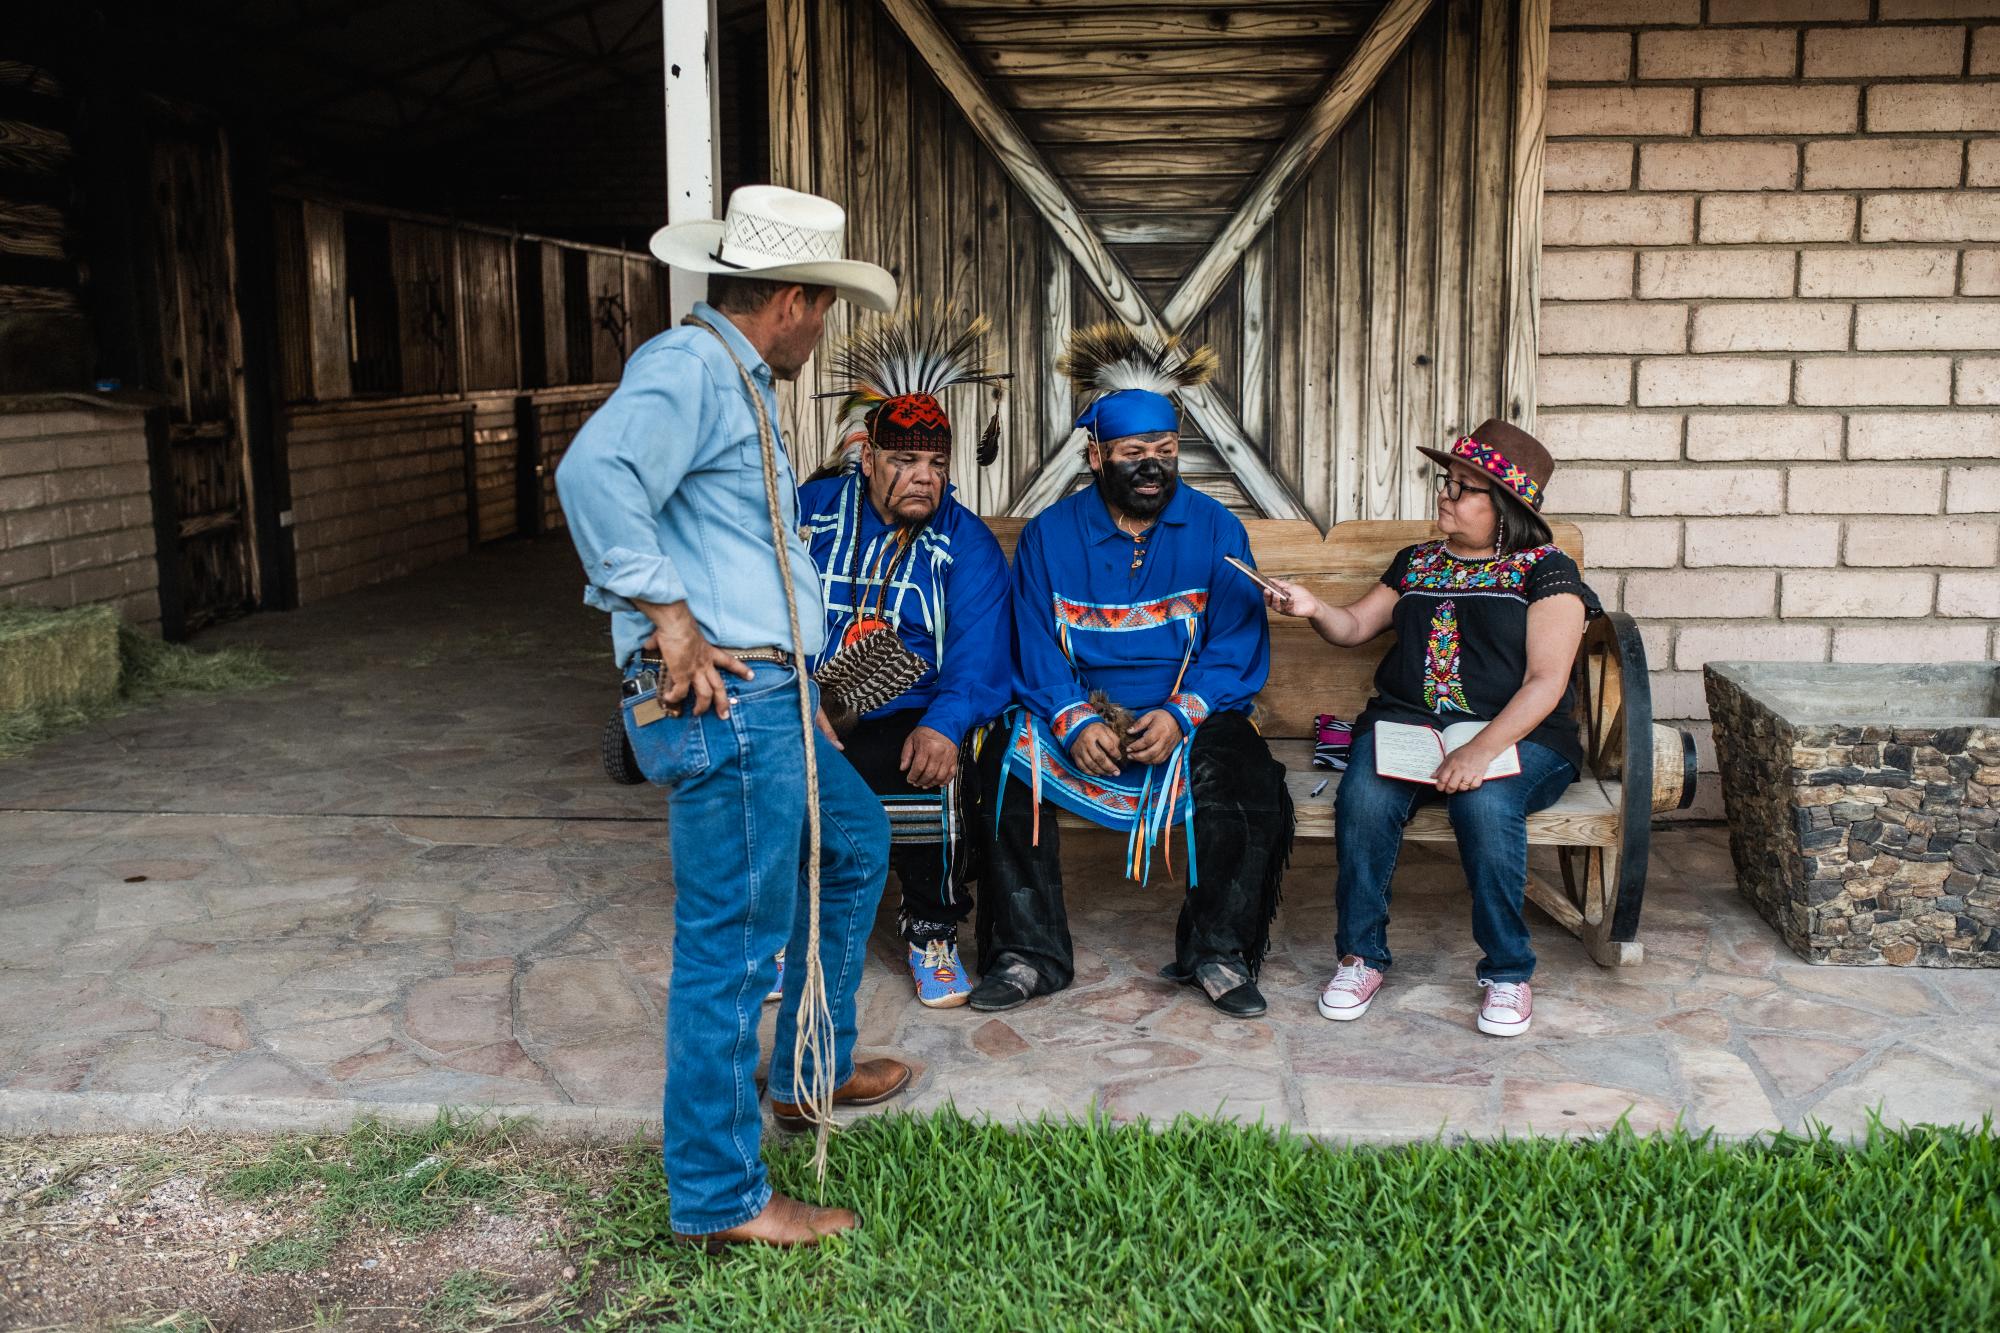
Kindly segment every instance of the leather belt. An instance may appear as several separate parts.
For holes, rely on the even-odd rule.
[[[774,646],[759,646],[747,648],[719,647],[720,651],[727,653],[746,663],[766,663],[788,668],[792,667],[795,659],[791,653]],[[641,649],[640,660],[643,664],[661,665],[663,660],[656,650]]]
[[[788,668],[793,665],[794,659],[792,654],[774,646],[761,646],[746,649],[724,648],[720,650],[746,662],[758,662],[774,664]]]

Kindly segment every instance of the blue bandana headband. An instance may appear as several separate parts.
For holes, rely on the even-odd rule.
[[[1076,425],[1088,432],[1093,439],[1102,442],[1129,436],[1179,430],[1179,413],[1172,400],[1163,395],[1142,389],[1127,389],[1104,394],[1092,402],[1076,420]]]

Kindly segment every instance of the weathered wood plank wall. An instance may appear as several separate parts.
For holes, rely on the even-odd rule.
[[[1523,415],[1532,395],[1510,412],[1502,394],[1510,316],[1506,306],[1514,137],[1514,6],[1507,0],[1439,0],[1359,113],[1336,138],[1279,213],[1271,234],[1277,276],[1265,309],[1273,351],[1261,369],[1274,410],[1265,433],[1272,463],[1321,525],[1352,518],[1421,516],[1429,506],[1425,472],[1410,446],[1463,431],[1488,415]]]
[[[1041,319],[1051,260],[1035,212],[1004,175],[874,0],[811,0],[806,25],[814,114],[804,122],[812,134],[812,187],[841,201],[849,210],[848,252],[881,263],[899,278],[908,300],[956,306],[962,318],[984,313],[995,323],[990,352],[1016,376],[1001,397],[1002,453],[992,468],[978,469],[970,446],[996,407],[990,395],[969,389],[954,391],[947,405],[965,444],[953,458],[960,495],[983,510],[1003,509],[1015,488],[1038,469],[1047,433]],[[795,449],[809,469],[833,448],[833,400],[822,400],[802,418]],[[836,339],[852,327],[853,314],[837,306],[828,331]],[[822,355],[815,366],[817,390],[837,389]],[[783,144],[774,138],[774,159],[784,160]],[[809,0],[784,0],[805,8]]]
[[[1374,3],[1162,4],[1143,12],[1088,0],[932,0],[920,8],[874,0],[770,0],[812,91],[809,172],[813,187],[848,206],[850,253],[885,264],[903,283],[907,299],[954,302],[996,320],[995,352],[1017,376],[1005,398],[1003,462],[979,476],[962,450],[960,488],[987,513],[1015,505],[1067,439],[1071,397],[1049,368],[1066,326],[1114,317],[1098,286],[1127,279],[1144,304],[1218,349],[1224,366],[1213,391],[1220,417],[1315,521],[1424,514],[1430,501],[1409,446],[1468,428],[1486,415],[1532,416],[1532,323],[1513,309],[1533,283],[1527,169],[1538,153],[1539,113],[1522,99],[1519,53],[1546,27],[1546,0],[1437,0],[1427,8]],[[1203,259],[1231,224],[1327,93],[1385,9],[1411,15],[1370,93],[1289,187],[1249,244]],[[927,43],[939,28],[1004,125],[975,128],[908,36],[912,21]],[[1039,158],[1092,235],[1080,241],[1043,221],[1064,203],[1030,199],[985,143]],[[1184,466],[1190,479],[1245,513],[1257,512],[1221,457],[1191,420]],[[831,447],[831,403],[804,419],[799,451],[811,462]],[[991,408],[966,392],[948,406],[969,440]],[[1108,275],[1084,271],[1077,254],[1111,256]],[[786,161],[791,115],[778,128],[773,160]],[[1033,493],[1060,493],[1060,476]]]
[[[71,135],[78,115],[78,100],[52,71],[19,60],[0,58],[0,393],[88,388],[93,349],[81,295],[84,277],[74,257],[78,219],[70,215],[77,192],[77,159]],[[19,54],[9,48],[0,57]]]
[[[450,558],[479,543],[563,527],[552,474],[579,426],[608,396],[630,353],[664,321],[663,270],[650,257],[286,193],[274,198],[276,279],[283,298],[276,335],[281,404],[278,435],[289,455],[299,602],[306,603]],[[392,388],[358,393],[351,358],[350,275],[359,261],[346,243],[356,215],[386,228],[385,262],[392,292]]]

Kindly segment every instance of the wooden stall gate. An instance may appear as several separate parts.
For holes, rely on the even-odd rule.
[[[289,470],[300,598],[308,601],[407,572],[484,543],[560,529],[563,521],[553,486],[554,469],[580,424],[609,395],[637,343],[659,331],[665,313],[663,270],[648,257],[606,247],[532,236],[345,201],[282,192],[272,201],[277,278],[280,423]]]
[[[167,404],[149,415],[149,451],[159,552],[162,628],[176,639],[205,625],[248,612],[260,596],[247,442],[243,336],[238,311],[238,276],[227,139],[220,127],[162,106],[148,120],[153,289],[160,300],[151,314],[157,357],[155,381],[165,389]]]
[[[961,495],[985,514],[1032,513],[1076,483],[1082,465],[1070,436],[1073,396],[1051,367],[1071,328],[1116,318],[1155,340],[1174,333],[1217,347],[1223,366],[1214,384],[1189,396],[1183,467],[1190,480],[1243,513],[1315,522],[1427,513],[1426,477],[1409,446],[1452,436],[1493,415],[1531,426],[1547,0],[1229,3],[1189,0],[1126,7],[1103,0],[768,0],[773,174],[780,182],[830,195],[849,209],[849,254],[881,262],[900,278],[908,301],[986,314],[996,322],[995,358],[1016,375],[1004,397],[1001,461],[981,471],[963,449],[955,462]],[[787,405],[789,433],[809,464],[828,448],[831,407],[795,393]],[[974,390],[958,390],[950,407],[956,421],[982,421],[992,407]],[[837,304],[831,334],[853,317]]]

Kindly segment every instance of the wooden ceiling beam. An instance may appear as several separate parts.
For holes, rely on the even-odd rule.
[[[467,57],[442,85],[431,93],[417,113],[416,122],[422,122],[438,109],[479,60],[479,56],[475,54]]]
[[[1059,11],[968,12],[951,20],[952,26],[968,45],[1055,46],[1149,44],[1183,41],[1205,46],[1244,41],[1306,41],[1356,35],[1366,26],[1366,14],[1330,9],[1323,5],[1205,5],[1201,10],[1177,10],[1149,4],[1082,10],[1066,14]]]
[[[1158,317],[1137,293],[1128,276],[1083,217],[1081,209],[1007,111],[999,105],[953,39],[922,0],[879,0],[982,140],[1052,228],[1118,318],[1134,327],[1158,327]]]
[[[1271,74],[1292,74],[1324,79],[1336,66],[1327,45],[1286,42],[1249,42],[1218,46],[1149,46],[1106,48],[1031,46],[974,48],[969,54],[972,65],[988,74],[1004,77],[1077,80],[1124,77],[1164,79],[1233,74],[1260,77]]]
[[[955,42],[923,0],[880,0],[881,4],[1012,179],[1039,212],[1110,310],[1121,320],[1157,345],[1172,336],[1172,331],[1083,215],[1072,197],[1006,111],[998,105]],[[1309,516],[1299,500],[1270,469],[1222,401],[1206,387],[1183,392],[1183,403],[1204,434],[1227,461],[1245,495],[1269,517],[1300,518]],[[1058,449],[1024,491],[1035,492],[1051,469],[1075,468],[1078,459],[1066,446]]]
[[[964,11],[1000,11],[1031,12],[1042,16],[1134,8],[1173,10],[1197,9],[1212,11],[1218,7],[1217,0],[937,0],[933,8],[954,14]],[[1306,0],[1248,0],[1257,8],[1307,8],[1315,10],[1353,10],[1363,16],[1355,22],[1357,30],[1380,5],[1373,0],[1323,0],[1319,4]]]
[[[533,48],[537,54],[544,54],[557,59],[569,59],[585,65],[598,65],[604,60],[603,53],[591,51],[555,29],[553,25],[541,25],[524,32],[517,32],[500,46],[520,49],[520,43],[527,41],[554,44]],[[501,0],[470,0],[478,9],[512,27],[521,24],[523,16]],[[588,9],[583,17],[589,18],[595,11]]]
[[[1096,112],[1156,112],[1183,115],[1195,110],[1239,111],[1308,106],[1325,85],[1326,74],[1318,72],[1247,75],[1205,75],[1197,81],[1168,79],[1140,72],[1129,72],[1118,76],[1086,80],[1058,77],[1021,78],[995,76],[995,85],[1004,88],[1012,105],[1023,112],[1054,111],[1076,114]]]
[[[1163,175],[1242,176],[1255,175],[1262,157],[1273,148],[1271,141],[1185,140],[1138,142],[1113,145],[1046,145],[1047,159],[1067,178],[1092,175],[1158,176]]]
[[[366,86],[379,86],[394,93],[420,98],[421,92],[407,86],[406,79],[465,58],[486,54],[521,35],[576,16],[605,4],[607,0],[582,0],[550,14],[519,20],[502,30],[429,54],[389,71],[339,69],[329,64],[323,51],[287,44],[322,68],[335,68],[337,72]],[[307,117],[353,93],[351,89],[342,94],[318,99],[295,109],[294,116]]]
[[[642,6],[631,23],[612,46],[609,55],[616,56],[624,53],[631,42],[652,20],[653,12],[650,6]],[[592,15],[597,11],[591,10]]]
[[[1432,4],[1432,0],[1391,0],[1356,46],[1350,58],[1268,164],[1233,217],[1163,311],[1169,326],[1184,327],[1203,312],[1261,231],[1276,214],[1292,187],[1314,164],[1325,147],[1374,89],[1391,60],[1400,52]]]
[[[1184,143],[1226,139],[1263,141],[1274,146],[1290,130],[1293,115],[1283,108],[1250,111],[1067,114],[1058,112],[1028,113],[1019,120],[1031,139],[1044,146],[1129,144],[1168,140]]]

